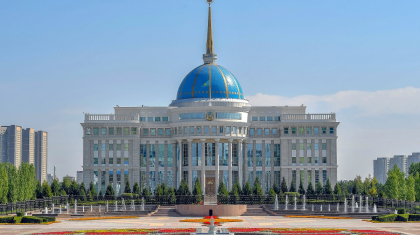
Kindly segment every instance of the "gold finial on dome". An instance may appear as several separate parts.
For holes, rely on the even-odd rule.
[[[208,28],[207,37],[206,50],[206,54],[202,56],[205,64],[214,63],[215,63],[217,59],[217,55],[215,54],[214,53],[213,42],[212,25],[211,8],[211,4],[215,1],[213,0],[204,0],[209,4],[208,21]]]

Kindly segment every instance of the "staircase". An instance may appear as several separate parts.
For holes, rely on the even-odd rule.
[[[180,216],[178,212],[176,211],[175,206],[160,206],[157,211],[153,214],[150,216],[157,217],[155,216],[164,217],[176,217]]]
[[[247,207],[247,211],[243,214],[240,216],[272,216],[264,210],[263,206],[259,205],[248,205]]]

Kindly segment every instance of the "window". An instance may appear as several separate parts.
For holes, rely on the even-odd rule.
[[[274,166],[280,166],[280,144],[274,144]]]
[[[292,143],[292,150],[296,150],[296,143]]]
[[[128,151],[129,149],[129,145],[130,144],[126,143],[124,145],[124,151]]]
[[[258,117],[254,116],[252,117],[252,121],[258,121]]]
[[[169,129],[164,130],[166,131],[166,136],[170,136],[171,134],[171,130]]]
[[[149,147],[149,167],[155,167],[156,153],[156,147],[155,149],[156,145],[154,144],[150,144]]]
[[[276,121],[280,121],[280,116],[275,116],[274,119]]]
[[[270,135],[270,129],[266,128],[265,130],[264,128],[264,132],[266,132],[263,134],[267,136]]]
[[[182,145],[183,147],[183,159],[182,157],[183,162],[183,166],[188,166],[188,144],[184,144]]]
[[[315,170],[315,183],[316,185],[319,181],[319,170]]]
[[[253,136],[254,136],[255,132],[255,129],[251,128],[250,131],[250,135]]]
[[[94,164],[96,164],[97,166],[98,162],[98,158],[94,158]]]
[[[334,128],[332,127],[328,128],[330,129],[330,134],[334,134]]]
[[[260,135],[258,136],[262,135],[262,130],[263,129],[259,128],[257,130],[257,135]]]
[[[314,134],[319,134],[319,129],[320,128],[316,127],[314,129]]]
[[[271,166],[271,144],[265,144],[265,166]]]
[[[262,166],[262,144],[256,144],[256,166]]]
[[[327,170],[323,170],[323,185],[325,185],[327,180]]]
[[[309,185],[309,182],[312,182],[311,177],[312,179],[312,173],[311,175],[312,172],[313,171],[309,170],[307,172],[307,181]]]
[[[98,151],[98,144],[94,144],[94,151]]]
[[[156,134],[156,129],[150,129],[151,133],[151,136],[155,136]]]
[[[327,163],[327,157],[322,157],[322,163],[325,164]]]
[[[307,143],[307,150],[311,150],[311,143]]]
[[[296,188],[296,170],[292,170],[292,185],[293,183],[295,190]]]
[[[326,134],[326,127],[322,127],[322,134]]]
[[[301,127],[299,129],[299,134],[304,134],[304,129],[305,128]]]
[[[146,121],[146,117],[140,117],[140,122],[145,122]]]
[[[239,134],[242,134],[242,127],[237,128],[239,129]]]
[[[236,134],[236,127],[232,127],[232,133],[235,134]]]
[[[205,127],[204,128],[204,133],[206,133],[206,135],[209,131],[209,127],[207,126]]]
[[[312,163],[311,158],[312,157],[307,157],[307,164],[311,164]]]
[[[311,134],[311,128],[309,127],[305,128],[307,129],[306,133],[309,134]]]
[[[121,164],[121,158],[117,158],[117,165],[120,164]]]
[[[273,128],[272,130],[272,134],[275,135],[277,135],[277,128]]]
[[[129,128],[128,127],[124,127],[124,135],[129,135]]]
[[[201,127],[197,127],[197,133],[200,134],[201,132]]]
[[[131,133],[132,135],[136,135],[137,133],[137,128],[133,127],[131,129]]]
[[[153,122],[153,117],[147,117],[147,121],[149,122]]]
[[[212,133],[216,133],[216,127],[212,127]]]
[[[241,120],[242,118],[242,117],[241,113],[222,113],[218,112],[217,114],[216,112],[216,118],[219,119],[230,119]]]
[[[248,167],[252,167],[253,165],[253,144],[251,143],[252,144],[247,144],[247,148],[248,164],[247,162],[248,166]],[[252,170],[251,172],[253,172]]]
[[[98,131],[99,133],[99,128],[93,128],[94,132],[94,135],[98,135],[99,134]]]
[[[229,154],[228,147],[228,143],[219,143],[219,165],[222,166],[227,166],[228,164],[228,152]]]
[[[265,121],[266,119],[266,117],[264,116],[260,116],[259,119],[259,121]]]
[[[226,133],[228,133],[228,135],[231,131],[231,127],[229,126],[227,127],[226,128]]]
[[[160,122],[161,121],[161,117],[155,117],[155,122]]]
[[[112,127],[113,128],[109,128],[108,133],[110,135],[114,135],[114,128]]]
[[[292,134],[296,134],[296,128],[294,127],[292,127]]]
[[[114,149],[114,144],[109,144],[109,151],[113,151]]]
[[[122,135],[122,128],[121,127],[117,127],[117,135]]]
[[[224,128],[222,127],[219,128],[219,133],[223,133],[224,132]]]
[[[327,150],[327,144],[326,143],[322,143],[322,150]]]
[[[129,159],[130,158],[126,157],[124,159],[124,164],[128,165],[129,163]]]
[[[101,144],[101,151],[106,151],[106,145],[105,144]]]
[[[187,134],[188,132],[188,127],[184,127],[184,134]]]
[[[319,150],[319,145],[320,144],[316,143],[314,144],[315,150]]]
[[[299,145],[299,150],[304,150],[304,145],[305,144],[301,143]]]
[[[143,135],[146,136],[148,135],[148,129],[143,129]]]
[[[289,128],[284,128],[284,134],[289,134]]]
[[[106,128],[104,127],[102,128],[101,129],[101,135],[106,135]]]
[[[162,121],[164,122],[168,122],[168,117],[162,117]]]
[[[194,132],[194,127],[190,127],[190,133],[193,134]]]
[[[304,164],[304,157],[300,157],[300,164]]]
[[[113,161],[114,159],[113,158],[109,158],[109,165],[113,165]],[[110,182],[111,182],[111,181],[110,180]]]
[[[165,164],[165,145],[163,144],[159,144],[158,147],[158,165],[159,167],[163,167],[165,166],[164,162]]]
[[[179,118],[180,120],[191,119],[203,119],[205,118],[205,114],[203,113],[182,113],[184,114],[179,114]]]
[[[117,151],[121,151],[121,144],[117,144]]]
[[[163,136],[163,129],[161,128],[158,129],[158,134],[159,136]]]
[[[271,116],[267,116],[267,121],[273,121],[273,117]]]

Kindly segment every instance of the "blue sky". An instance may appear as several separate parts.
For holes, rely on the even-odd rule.
[[[348,179],[359,173],[364,177],[373,172],[371,159],[420,151],[419,138],[415,131],[419,128],[420,47],[418,42],[420,37],[419,1],[282,1],[274,0],[258,1],[216,0],[213,6],[213,21],[215,48],[219,63],[233,72],[241,84],[246,97],[255,104],[273,103],[277,105],[305,103],[309,112],[336,112],[340,122],[339,137],[339,179]],[[83,112],[96,113],[112,113],[114,105],[127,106],[166,106],[174,99],[180,82],[189,71],[202,63],[202,55],[205,51],[207,8],[204,0],[162,1],[139,1],[2,1],[0,9],[0,92],[1,108],[0,125],[16,124],[49,131],[49,173],[57,165],[60,177],[66,174],[75,175],[82,163],[82,132]],[[353,166],[354,158],[364,161],[359,168]]]

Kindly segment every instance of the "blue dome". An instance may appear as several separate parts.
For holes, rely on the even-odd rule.
[[[177,96],[177,100],[183,99],[202,98],[214,98],[237,99],[244,99],[242,88],[233,74],[223,67],[219,65],[213,64],[204,64],[192,70],[184,79],[180,85],[178,91]]]

